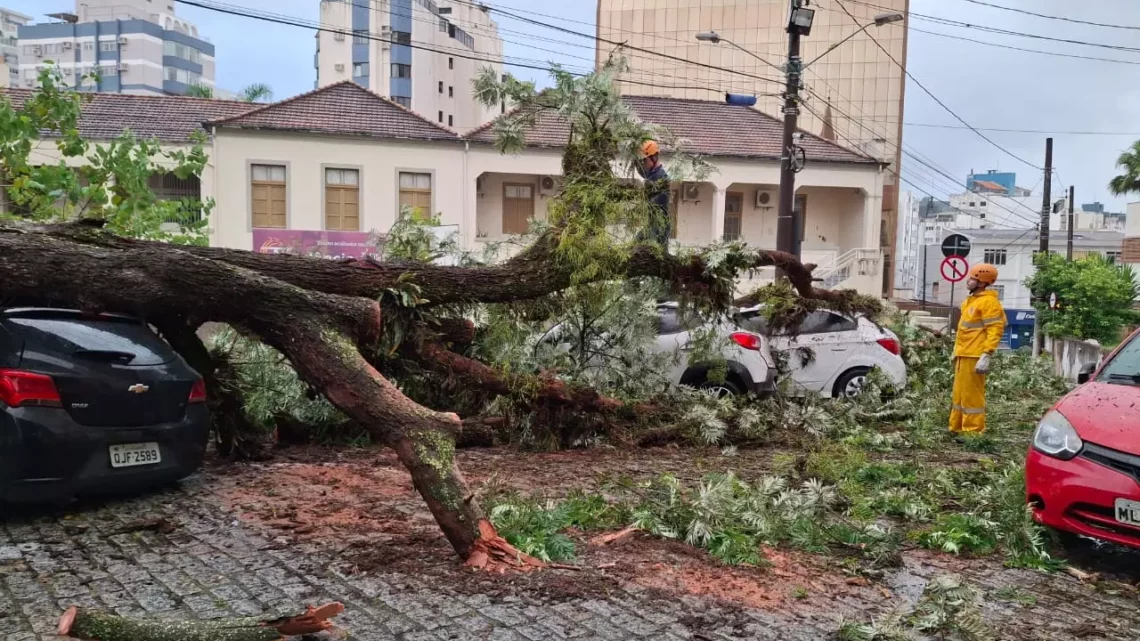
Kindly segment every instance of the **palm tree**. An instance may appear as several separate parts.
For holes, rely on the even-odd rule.
[[[1137,141],[1127,150],[1118,157],[1116,165],[1123,170],[1124,174],[1114,177],[1109,184],[1109,189],[1113,195],[1120,196],[1132,193],[1140,193],[1140,141]]]
[[[185,95],[189,97],[204,98],[210,99],[214,98],[213,90],[209,87],[204,85],[191,85],[187,90]]]
[[[266,102],[272,100],[273,95],[273,91],[267,84],[261,83],[254,83],[244,88],[240,93],[240,100],[248,102]]]

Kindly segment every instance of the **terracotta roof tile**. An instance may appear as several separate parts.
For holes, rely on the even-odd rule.
[[[156,138],[165,142],[189,142],[192,132],[200,129],[203,121],[235,116],[257,108],[247,102],[168,96],[135,95],[91,92],[85,94],[78,125],[82,137],[93,140],[110,140],[120,135],[128,128],[141,138]],[[1,92],[18,108],[35,93],[32,89],[5,89]]]
[[[345,81],[331,85],[233,117],[225,117],[206,123],[217,127],[285,131],[298,131],[337,135],[358,136],[393,139],[444,140],[459,140],[458,134],[419,115],[350,81]]]
[[[780,156],[783,122],[750,107],[731,105],[720,102],[645,96],[626,96],[622,98],[644,122],[665,127],[678,137],[689,141],[688,152],[712,156],[778,160]],[[809,161],[824,162],[877,163],[873,158],[805,132],[799,144],[804,148]],[[569,134],[568,124],[556,115],[544,112],[534,126],[525,133],[527,146],[561,148]],[[464,137],[474,142],[493,143],[493,121],[467,133]]]

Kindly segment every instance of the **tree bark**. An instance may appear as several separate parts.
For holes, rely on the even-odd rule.
[[[313,634],[333,629],[331,619],[344,611],[344,606],[337,602],[316,608],[309,607],[304,614],[275,620],[267,620],[254,617],[230,618],[205,621],[173,621],[133,619],[101,612],[69,608],[61,617],[57,631],[59,635],[92,641],[274,641],[288,637]]]

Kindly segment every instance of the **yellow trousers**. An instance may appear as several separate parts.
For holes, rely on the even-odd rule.
[[[985,388],[986,376],[975,371],[978,358],[958,357],[955,363],[955,373],[952,397],[952,407],[949,428],[952,433],[974,433],[979,434],[985,431]]]

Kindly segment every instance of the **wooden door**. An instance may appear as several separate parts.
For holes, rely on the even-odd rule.
[[[739,240],[742,235],[742,225],[743,193],[737,192],[728,192],[726,195],[725,206],[725,218],[723,239],[727,241]]]
[[[503,183],[502,230],[503,235],[525,234],[529,227],[529,222],[534,216],[535,203],[534,198],[534,184]]]

